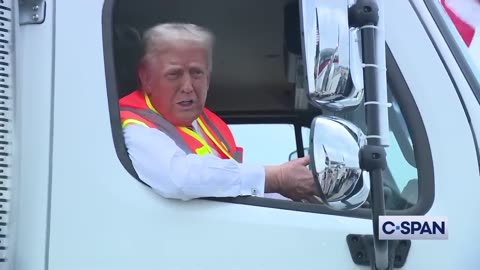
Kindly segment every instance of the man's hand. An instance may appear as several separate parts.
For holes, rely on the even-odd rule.
[[[304,157],[276,166],[266,166],[266,177],[265,192],[269,193],[271,192],[278,193],[295,201],[299,201],[310,198],[316,194],[315,185],[312,172],[306,167],[310,161],[309,157]]]

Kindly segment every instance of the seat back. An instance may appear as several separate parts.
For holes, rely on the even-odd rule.
[[[114,43],[115,65],[119,98],[124,97],[138,88],[138,81],[137,70],[139,61],[143,53],[141,35],[139,31],[133,27],[126,25],[117,25],[114,30]]]

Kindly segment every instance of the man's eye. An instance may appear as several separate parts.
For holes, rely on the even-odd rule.
[[[192,72],[194,76],[199,77],[203,75],[205,73],[201,70],[193,70],[193,72]]]
[[[170,79],[173,79],[178,78],[179,74],[178,72],[174,72],[170,73],[167,73],[167,77]]]

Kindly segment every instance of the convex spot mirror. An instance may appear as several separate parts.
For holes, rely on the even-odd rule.
[[[309,154],[311,161],[310,165],[319,194],[321,201],[330,208],[337,210],[352,210],[357,208],[367,201],[370,189],[370,182],[369,173],[360,169],[360,150],[367,142],[366,137],[360,129],[350,122],[340,118],[329,116],[318,116],[312,122],[311,128]]]
[[[302,37],[302,55],[306,76],[306,82],[305,86],[308,90],[308,100],[316,107],[335,112],[355,109],[362,101],[364,96],[363,83],[363,70],[361,60],[359,42],[359,31],[349,27],[348,14],[349,0],[300,0],[300,14]]]

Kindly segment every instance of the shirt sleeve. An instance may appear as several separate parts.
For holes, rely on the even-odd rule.
[[[138,125],[130,124],[123,129],[126,146],[134,167],[139,177],[163,197],[185,200],[204,197],[264,196],[265,170],[263,166],[252,164],[242,164],[232,160],[222,159],[211,154],[201,156],[194,154],[187,154],[177,146],[171,138],[159,130]]]

